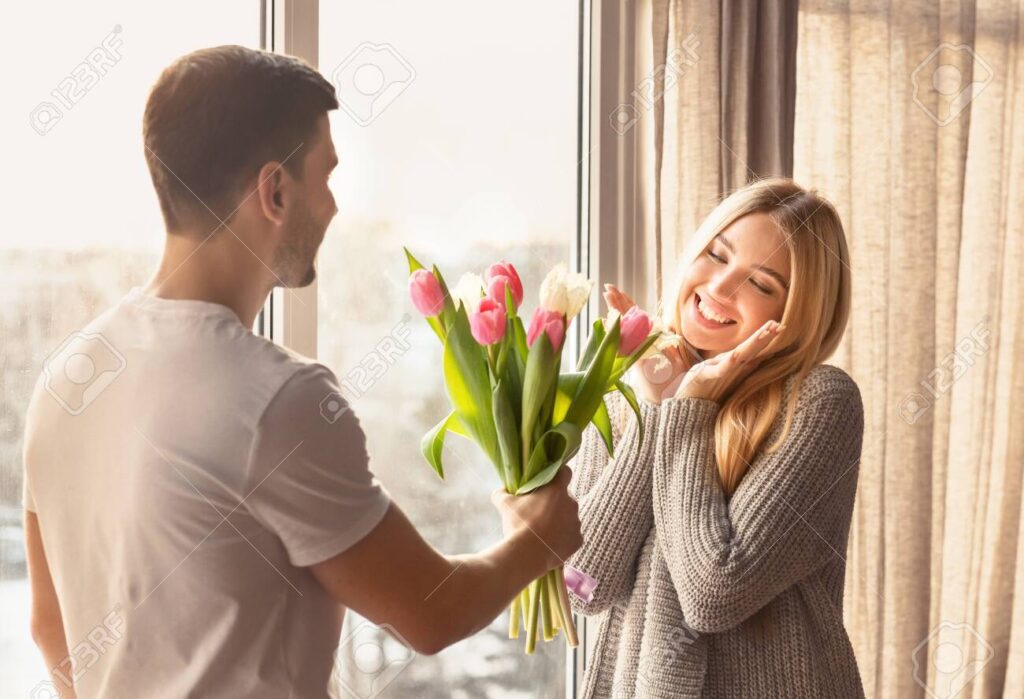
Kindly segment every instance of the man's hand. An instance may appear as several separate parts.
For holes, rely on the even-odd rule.
[[[500,489],[492,493],[492,502],[502,515],[504,533],[507,539],[524,541],[524,546],[530,545],[535,548],[545,570],[560,567],[583,544],[578,504],[568,491],[572,471],[564,465],[549,484],[523,496],[511,495]]]
[[[348,549],[309,568],[311,572],[333,599],[375,623],[391,625],[418,653],[432,654],[483,629],[533,580],[563,563],[582,543],[577,504],[567,492],[570,472],[566,466],[553,482],[524,497],[505,496],[512,502],[507,510],[501,507],[507,536],[482,553],[444,557],[424,540],[394,502],[382,520],[369,534]]]

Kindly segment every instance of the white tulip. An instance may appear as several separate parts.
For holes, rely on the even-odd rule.
[[[462,275],[454,288],[451,292],[453,301],[457,310],[460,306],[465,305],[467,313],[474,313],[484,293],[483,282],[482,276],[471,272],[467,272]]]
[[[578,314],[587,303],[594,283],[581,274],[569,272],[565,263],[559,263],[548,274],[543,281],[540,288],[540,305],[545,309],[561,313],[570,321]]]

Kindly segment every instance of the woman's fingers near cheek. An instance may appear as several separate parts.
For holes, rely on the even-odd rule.
[[[738,347],[734,351],[734,355],[737,360],[744,363],[751,361],[757,356],[759,352],[765,348],[784,326],[773,320],[767,322]]]

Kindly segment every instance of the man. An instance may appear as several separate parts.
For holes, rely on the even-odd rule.
[[[349,410],[332,423],[321,416],[321,402],[340,391],[332,371],[249,332],[272,286],[305,286],[313,280],[315,254],[337,209],[327,179],[337,162],[326,113],[338,106],[331,84],[298,59],[232,46],[195,51],[167,68],[152,89],[144,115],[145,153],[167,228],[165,252],[154,278],[90,324],[49,362],[30,403],[25,438],[25,497],[27,544],[33,598],[32,633],[53,673],[53,687],[67,697],[325,697],[345,607],[394,630],[417,652],[431,654],[484,628],[528,582],[566,559],[581,543],[577,505],[567,493],[568,471],[551,485],[522,498],[494,495],[505,526],[505,539],[480,554],[446,558],[425,542],[371,474],[361,425]],[[89,383],[97,372],[114,380]]]

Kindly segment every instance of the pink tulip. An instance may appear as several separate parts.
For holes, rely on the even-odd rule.
[[[505,300],[505,287],[509,286],[517,309],[522,303],[524,294],[523,285],[517,272],[511,263],[500,262],[491,265],[485,272],[484,281],[488,296],[504,306]]]
[[[437,316],[442,311],[444,300],[444,293],[438,280],[431,272],[425,269],[418,269],[410,275],[409,284],[410,295],[415,306],[419,312],[425,316]]]
[[[565,319],[561,313],[537,307],[531,319],[527,335],[527,343],[530,348],[542,333],[546,333],[555,353],[559,352],[565,335]]]
[[[653,323],[649,315],[637,306],[633,306],[622,315],[620,321],[620,344],[618,352],[619,356],[627,356],[632,354],[649,336],[653,327]]]
[[[503,339],[506,328],[506,312],[504,306],[489,298],[483,298],[479,303],[476,311],[471,314],[469,318],[472,336],[482,345],[491,345],[499,342]]]

